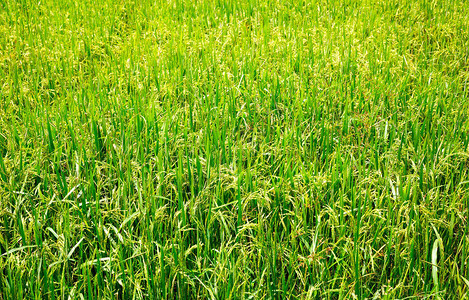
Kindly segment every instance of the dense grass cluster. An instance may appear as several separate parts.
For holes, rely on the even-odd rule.
[[[467,1],[418,1],[176,0],[136,1],[0,0],[0,299],[181,299],[198,298],[221,299],[366,299],[424,298],[459,299],[469,296],[469,96],[469,5]]]

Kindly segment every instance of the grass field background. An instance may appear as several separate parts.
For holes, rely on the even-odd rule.
[[[469,146],[469,3],[465,1],[305,1],[283,0],[139,1],[1,0],[0,5],[0,299],[286,299],[462,299],[469,296]]]

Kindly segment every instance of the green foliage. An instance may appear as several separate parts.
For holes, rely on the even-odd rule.
[[[132,1],[8,0],[0,2],[0,299],[250,299],[386,299],[407,298],[462,299],[469,296],[468,234],[469,176],[469,5],[464,1],[382,1],[206,0]]]

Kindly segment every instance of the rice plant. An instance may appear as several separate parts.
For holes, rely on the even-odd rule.
[[[0,5],[0,299],[463,299],[469,296],[469,96],[469,4],[462,0],[356,0],[167,0],[141,1],[1,0]]]

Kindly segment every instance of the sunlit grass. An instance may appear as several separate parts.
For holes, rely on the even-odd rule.
[[[229,299],[394,299],[401,298],[462,299],[469,294],[468,236],[469,173],[469,5],[464,1],[234,1],[230,0],[192,1],[6,1],[0,2],[0,299]]]

